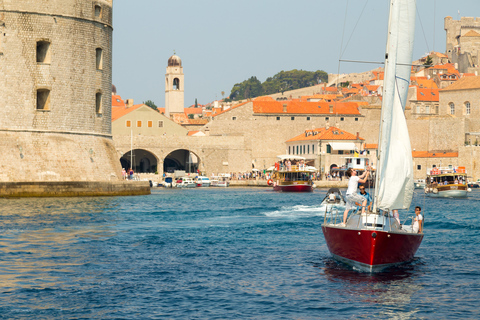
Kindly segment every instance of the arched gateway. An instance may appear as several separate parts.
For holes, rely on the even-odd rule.
[[[131,168],[137,173],[154,173],[158,172],[158,161],[156,156],[152,153],[146,150],[142,149],[133,149],[135,150],[129,151],[122,156],[120,160],[122,167],[127,170]]]
[[[180,149],[172,152],[167,155],[164,160],[164,165],[163,169],[165,173],[172,173],[177,170],[182,170],[188,173],[195,173],[199,169],[200,161],[199,157],[194,153],[188,150],[184,149]]]

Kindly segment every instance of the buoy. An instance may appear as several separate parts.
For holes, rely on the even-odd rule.
[[[273,183],[273,180],[272,179],[268,179],[267,183],[270,187]]]
[[[471,188],[468,188],[467,191],[470,192],[472,191]]]
[[[433,193],[437,194],[438,193],[438,189],[436,188],[434,188],[433,191]]]

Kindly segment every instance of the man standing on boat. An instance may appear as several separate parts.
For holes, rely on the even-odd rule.
[[[361,176],[357,176],[357,170],[350,168],[346,171],[346,176],[349,177],[348,188],[346,194],[346,200],[347,202],[346,209],[344,212],[343,221],[342,225],[345,226],[348,215],[349,210],[356,207],[355,202],[362,203],[362,214],[366,213],[365,212],[365,208],[367,204],[367,199],[357,193],[358,185],[360,183],[366,183],[367,179],[370,172],[370,168],[369,166]]]

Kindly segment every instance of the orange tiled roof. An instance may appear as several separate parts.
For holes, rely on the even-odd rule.
[[[184,113],[187,114],[202,114],[202,108],[184,108]]]
[[[458,152],[437,152],[417,151],[412,151],[412,157],[417,158],[451,158],[458,157]]]
[[[476,74],[474,73],[464,73],[460,76],[465,77],[476,76]]]
[[[221,108],[217,108],[221,110],[217,113],[212,116],[215,117],[219,115],[229,111],[233,109],[237,108],[244,105],[250,101],[246,101],[242,103],[241,103],[222,111]]]
[[[364,149],[378,149],[378,144],[365,144]]]
[[[144,104],[137,104],[139,105],[135,105],[129,108],[124,107],[126,106],[120,107],[116,107],[112,106],[112,115],[111,120],[112,122],[129,113],[137,109],[142,106],[144,106]]]
[[[374,75],[374,79],[371,80],[384,80],[384,71],[374,71],[372,72]]]
[[[367,90],[372,91],[377,91],[379,87],[379,85],[369,85],[365,86],[367,88]]]
[[[417,95],[416,100],[419,101],[424,101],[439,102],[439,89],[435,89],[423,88],[417,87]]]
[[[197,133],[201,131],[188,131],[188,135],[187,133],[188,136],[192,136]]]
[[[187,115],[184,113],[175,113],[170,115],[173,121],[179,124],[184,125],[189,125],[187,124],[194,125],[202,125],[208,123],[208,120],[206,119],[189,119]]]
[[[353,134],[335,127],[331,127],[327,128],[319,128],[311,130],[305,130],[305,132],[293,138],[286,141],[287,142],[301,141],[318,140],[356,140],[357,136]],[[359,137],[360,140],[364,140],[363,138]]]
[[[112,107],[123,107],[125,106],[125,102],[124,101],[120,96],[121,95],[112,95]]]
[[[348,115],[360,115],[358,108],[359,104],[356,102],[333,102],[329,103],[325,102],[312,102],[296,100],[280,101],[270,100],[272,101],[254,100],[253,103],[253,112],[259,114],[330,114],[330,106],[334,107],[332,113]],[[286,105],[286,112],[284,112],[284,105]]]
[[[438,87],[436,83],[432,80],[425,77],[417,77],[416,80],[413,80],[420,86],[418,87],[428,88],[432,88],[437,89]]]
[[[444,91],[467,90],[472,89],[480,89],[480,76],[473,76],[471,77],[464,77],[458,80],[449,86],[441,90]]]

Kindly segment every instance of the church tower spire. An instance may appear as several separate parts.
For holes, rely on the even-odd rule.
[[[182,63],[180,58],[174,53],[168,60],[168,64],[166,69],[165,82],[165,111],[167,118],[173,113],[184,113],[184,77]]]

